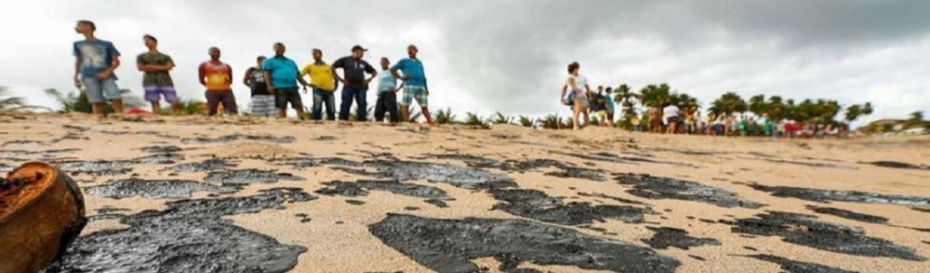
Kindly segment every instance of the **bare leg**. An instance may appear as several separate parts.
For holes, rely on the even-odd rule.
[[[299,108],[295,109],[297,112],[298,120],[304,120],[305,118],[305,112],[303,108]]]
[[[92,113],[97,116],[103,116],[103,112],[104,104],[102,103],[93,103],[92,106]]]
[[[286,108],[279,108],[278,113],[279,111],[279,119],[286,119],[287,117],[287,112]]]
[[[584,107],[582,105],[581,101],[576,100],[575,103],[574,101],[575,106],[573,110],[573,117],[572,121],[573,125],[573,130],[579,130],[580,128],[579,121],[579,117],[582,113],[584,111]],[[587,115],[585,111],[584,117],[585,115],[585,119],[587,119]]]
[[[122,99],[114,99],[112,102],[115,114],[118,116],[122,116],[124,112]]]
[[[161,113],[160,103],[158,101],[154,101],[152,102],[151,103],[152,109],[152,113],[155,115],[160,115]]]
[[[399,105],[400,118],[400,122],[403,123],[409,122],[409,107],[405,105]]]
[[[175,102],[171,103],[173,112],[175,115],[179,115],[181,114],[183,109],[180,101]]]
[[[427,124],[432,125],[434,124],[430,113],[427,107],[421,107],[421,111],[427,121]]]

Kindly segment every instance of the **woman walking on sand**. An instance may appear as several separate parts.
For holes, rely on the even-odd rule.
[[[563,89],[562,96],[564,103],[573,105],[573,130],[580,130],[580,125],[588,123],[589,119],[587,108],[588,108],[588,99],[586,94],[592,91],[589,85],[586,77],[579,75],[580,66],[577,62],[573,62],[568,67],[569,76],[566,85],[571,91],[566,98],[565,89]],[[584,115],[584,122],[580,122],[578,119],[580,115]]]

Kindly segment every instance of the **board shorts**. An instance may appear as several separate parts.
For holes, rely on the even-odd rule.
[[[151,102],[159,102],[162,96],[165,100],[171,103],[178,102],[180,101],[177,95],[175,88],[170,86],[145,86],[144,89],[144,100]]]
[[[251,105],[250,103],[251,114],[256,116],[269,117],[277,116],[278,112],[278,108],[276,106],[276,99],[274,95],[253,95],[251,98]]]
[[[609,113],[605,110],[599,110],[601,111],[597,111],[597,115],[601,118],[606,118],[608,114]]]
[[[86,89],[87,98],[90,103],[102,103],[109,100],[121,99],[121,92],[116,83],[116,79],[112,78],[101,80],[92,77],[82,79],[83,84]]]
[[[281,88],[275,90],[276,106],[279,109],[286,109],[289,102],[293,109],[303,109],[303,106],[300,94],[299,93],[298,88]]]
[[[400,105],[407,106],[411,105],[414,99],[421,107],[428,107],[428,93],[426,88],[422,86],[408,86],[404,88],[404,93],[401,100]]]

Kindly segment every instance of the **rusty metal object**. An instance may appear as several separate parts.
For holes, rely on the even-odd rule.
[[[44,268],[59,259],[78,236],[86,223],[84,201],[80,190],[72,179],[55,167],[45,163],[32,162],[25,164],[9,173],[5,181],[0,178],[0,257],[4,260],[0,264],[0,272],[8,273],[35,272]]]

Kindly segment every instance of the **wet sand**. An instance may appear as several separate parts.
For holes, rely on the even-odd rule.
[[[57,163],[83,187],[91,222],[62,264],[45,272],[102,271],[233,272],[623,272],[927,272],[930,261],[930,138],[796,141],[649,135],[597,128],[580,131],[538,131],[512,126],[473,127],[360,124],[270,121],[249,119],[211,120],[204,118],[146,118],[134,121],[98,120],[82,116],[41,115],[37,116],[0,116],[0,171],[33,159]]]

